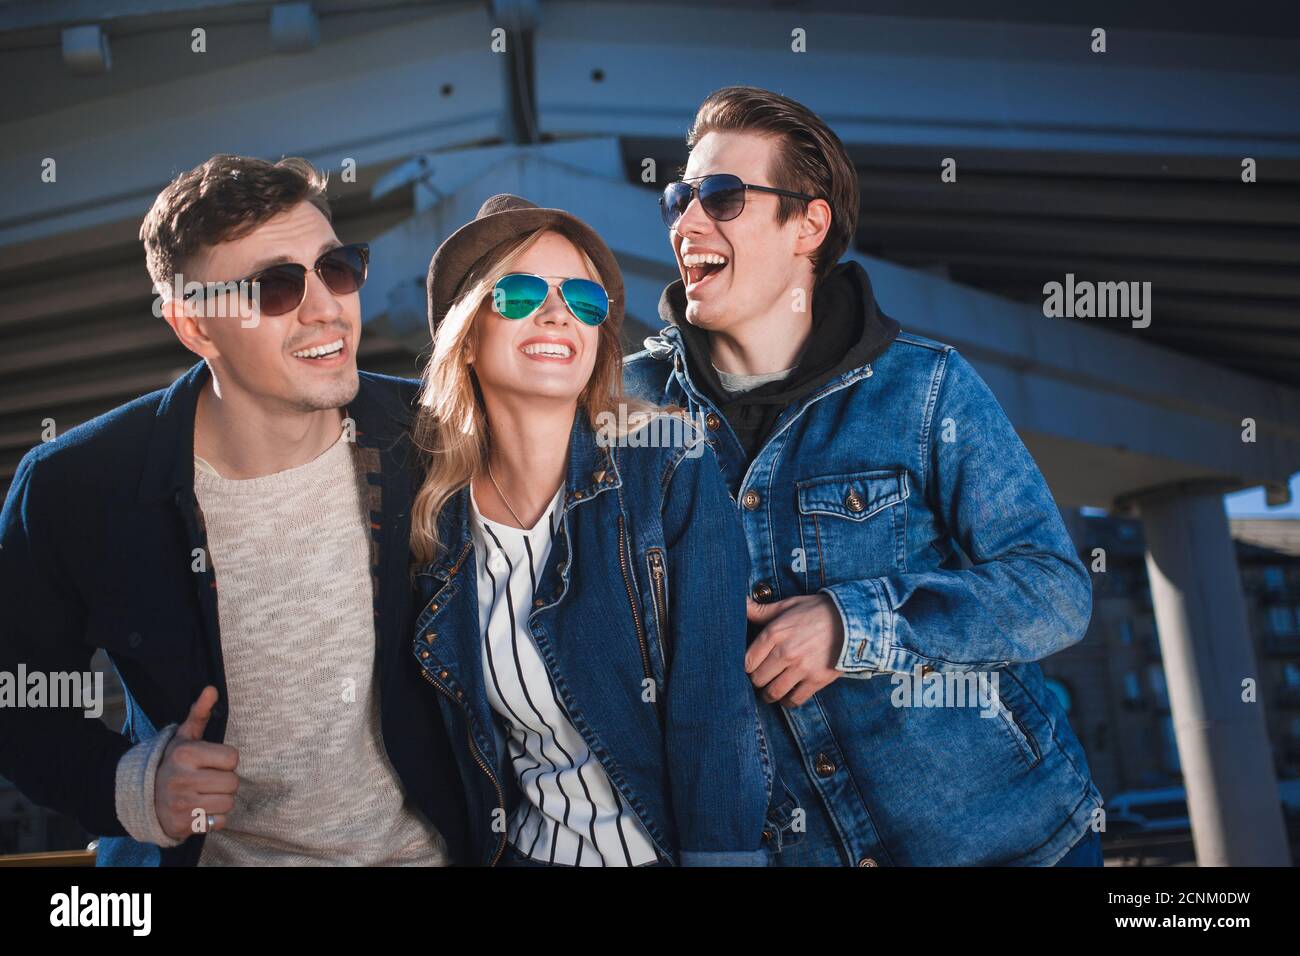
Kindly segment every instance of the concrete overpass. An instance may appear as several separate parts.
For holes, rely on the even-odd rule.
[[[627,3],[269,3],[124,0],[113,17],[91,2],[0,4],[0,80],[25,93],[0,111],[0,281],[8,306],[0,318],[0,481],[52,416],[62,428],[167,380],[186,359],[149,311],[150,291],[134,232],[151,199],[172,175],[218,151],[303,156],[334,172],[340,235],[372,242],[374,267],[362,299],[368,330],[363,366],[412,373],[426,335],[422,280],[432,249],[494,192],[510,191],[577,212],[605,235],[628,275],[629,349],[656,326],[658,291],[674,275],[654,196],[685,156],[680,137],[705,92],[734,82],[768,85],[807,103],[829,119],[859,164],[864,202],[856,247],[884,307],[908,329],[958,345],[987,379],[1045,472],[1060,505],[1136,510],[1147,524],[1148,566],[1200,863],[1286,863],[1286,852],[1262,713],[1241,694],[1255,670],[1221,495],[1261,485],[1280,503],[1300,465],[1300,337],[1296,336],[1300,251],[1300,29],[1276,17],[1226,36],[1209,20],[1183,31],[1115,4],[1021,20],[998,4],[978,17],[951,3],[905,18],[890,4],[809,3],[792,10],[714,2],[677,8]],[[1042,285],[1069,275],[1088,280],[1152,282],[1152,323],[1044,317]],[[1107,29],[1107,52],[1092,52],[1094,27]],[[1258,182],[1241,181],[1245,157],[1256,161]],[[956,160],[957,182],[940,180],[945,158]],[[56,160],[57,180],[41,181],[46,159]],[[206,53],[193,52],[194,29],[204,30]],[[493,52],[494,29],[504,29],[505,52]],[[807,52],[790,48],[801,30]]]

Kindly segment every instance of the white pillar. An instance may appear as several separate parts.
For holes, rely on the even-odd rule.
[[[1290,865],[1290,856],[1260,694],[1269,692],[1261,683],[1249,634],[1234,546],[1229,531],[1221,487],[1182,485],[1147,493],[1136,500],[1145,527],[1147,568],[1181,766],[1185,783],[1197,861],[1200,866]],[[1247,679],[1255,686],[1254,702],[1242,701]]]

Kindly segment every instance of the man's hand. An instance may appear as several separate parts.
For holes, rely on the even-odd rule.
[[[745,667],[755,687],[762,689],[762,697],[769,703],[779,702],[788,707],[801,706],[816,692],[843,675],[835,668],[844,640],[843,626],[838,610],[827,594],[797,596],[766,604],[747,599],[747,616],[750,621],[765,625],[748,649],[745,659]]]
[[[202,741],[202,736],[218,697],[216,688],[208,685],[193,704],[185,721],[178,728],[164,753],[155,781],[155,809],[163,829],[172,839],[185,840],[195,832],[192,826],[195,808],[215,818],[208,830],[223,828],[240,782],[235,773],[239,755],[234,747]]]

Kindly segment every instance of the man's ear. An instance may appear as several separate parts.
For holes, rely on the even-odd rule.
[[[823,199],[815,199],[808,202],[804,215],[800,221],[796,250],[797,254],[810,254],[816,251],[824,241],[832,222],[832,213],[828,202]]]
[[[186,300],[171,296],[161,303],[161,316],[171,328],[183,346],[201,358],[208,359],[219,357],[219,352],[215,344],[202,327],[198,310],[202,307],[188,304]]]

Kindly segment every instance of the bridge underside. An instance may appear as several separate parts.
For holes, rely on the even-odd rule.
[[[858,167],[863,201],[855,244],[884,308],[910,330],[957,345],[982,372],[1041,465],[1060,504],[1134,507],[1147,523],[1148,566],[1200,863],[1286,862],[1260,710],[1241,710],[1240,680],[1255,673],[1222,502],[1224,490],[1263,485],[1277,502],[1300,467],[1300,82],[1300,33],[1294,14],[1248,15],[1236,4],[1231,29],[1198,27],[1196,10],[1180,10],[1177,26],[1118,4],[1090,4],[1089,23],[1053,8],[1025,16],[1008,1],[979,6],[936,0],[927,18],[909,15],[910,4],[809,1],[793,8],[576,2],[421,3],[320,0],[312,4],[320,41],[286,55],[284,30],[268,29],[270,3],[199,0],[131,0],[109,21],[90,0],[6,3],[0,11],[0,81],[11,93],[0,106],[0,487],[52,418],[60,431],[169,380],[192,360],[154,315],[136,230],[152,199],[170,178],[217,152],[305,156],[330,172],[339,238],[372,242],[375,264],[364,294],[363,368],[414,375],[427,345],[422,282],[432,249],[491,193],[509,191],[578,213],[605,235],[627,273],[630,348],[657,325],[658,292],[675,275],[653,195],[685,159],[682,137],[702,96],[733,82],[772,86],[818,110],[844,140]],[[1044,285],[1064,281],[1151,282],[1151,323],[1044,316]],[[64,28],[98,22],[107,30],[112,70],[79,75],[61,52]],[[204,27],[208,53],[192,52],[195,25]],[[1097,24],[1107,27],[1106,52],[1094,51]],[[506,29],[504,53],[492,48],[496,27]]]

